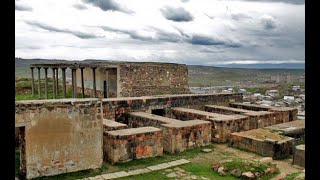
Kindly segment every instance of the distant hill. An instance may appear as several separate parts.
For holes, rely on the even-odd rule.
[[[188,65],[188,74],[189,86],[207,86],[234,85],[245,84],[249,82],[260,83],[265,81],[270,80],[271,75],[285,74],[289,74],[295,77],[299,77],[304,76],[304,69],[271,69],[237,68],[216,67],[212,66]],[[15,73],[16,77],[31,77],[29,66],[30,64],[41,63],[71,63],[75,61],[54,60],[42,59],[27,59],[15,58]],[[48,72],[49,77],[51,74],[51,69]],[[67,77],[70,77],[70,73],[67,72]],[[95,61],[93,60],[86,60],[86,62]]]
[[[237,68],[246,68],[263,69],[305,69],[305,64],[303,63],[283,63],[279,64],[232,64],[220,65],[216,65],[216,67],[220,67]]]

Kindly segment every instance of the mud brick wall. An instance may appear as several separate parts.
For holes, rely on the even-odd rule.
[[[183,94],[190,93],[188,82],[188,70],[186,65],[170,64],[136,64],[121,64],[120,67],[120,81],[119,81],[121,89],[120,93],[122,97],[132,97],[145,96],[167,94]]]
[[[48,176],[88,169],[100,168],[103,160],[102,144],[103,140],[102,121],[97,107],[100,107],[100,102],[97,102],[97,99],[75,100],[63,100],[47,100],[25,101],[16,101],[16,118],[15,116],[16,127],[20,127],[24,126],[25,135],[24,136],[25,147],[23,156],[22,167],[25,167],[27,179],[44,176]]]
[[[304,167],[305,167],[305,145],[303,144],[304,145],[299,145],[295,147],[294,152],[293,160],[293,164],[298,165]]]
[[[160,129],[152,127],[144,127],[140,128],[136,128],[119,130],[106,132],[104,135],[104,148],[105,160],[112,163],[128,161],[135,159],[138,159],[150,157],[161,156],[163,153],[163,147],[161,142],[162,140],[162,132]]]
[[[289,137],[278,135],[279,137],[282,136],[281,140],[279,140],[271,138],[270,132],[266,130],[265,130],[260,129],[250,130],[255,132],[250,134],[258,133],[257,134],[261,133],[265,133],[265,138],[260,139],[254,136],[246,135],[242,135],[243,132],[237,133],[231,133],[230,136],[230,140],[228,144],[230,146],[254,152],[263,156],[266,156],[271,157],[274,159],[280,159],[285,158],[292,154],[294,143],[294,139]],[[245,132],[246,133],[250,131]]]
[[[167,124],[165,124],[161,125],[161,129],[163,130],[163,146],[165,151],[171,153],[176,153],[181,152],[194,147],[197,147],[209,145],[211,140],[211,129],[210,122],[203,121],[199,120],[190,120],[192,121]]]

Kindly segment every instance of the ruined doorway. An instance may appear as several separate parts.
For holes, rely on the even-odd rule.
[[[103,92],[104,98],[107,98],[107,81],[103,81]]]
[[[18,140],[18,142],[16,142],[15,155],[15,176],[18,177],[20,178],[18,179],[25,179],[26,175],[26,160],[25,143],[25,127],[18,127],[15,129],[19,132],[17,132],[18,137],[16,137],[16,140]]]

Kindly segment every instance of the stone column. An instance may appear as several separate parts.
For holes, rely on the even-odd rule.
[[[96,85],[96,75],[95,71],[96,67],[92,67],[93,77],[93,84],[94,98],[98,97],[97,96]]]
[[[58,67],[56,70],[56,96],[58,97],[59,90],[58,83],[58,73],[59,75],[58,71]]]
[[[83,71],[84,67],[79,68],[81,69],[81,80],[82,94],[82,98],[84,98],[84,93],[85,95],[84,90],[84,82]]]
[[[41,67],[37,67],[38,71],[38,91],[39,99],[41,99],[41,82],[40,71]]]
[[[49,68],[45,67],[44,66],[45,74],[45,98],[48,99],[48,84],[47,73],[47,69]]]
[[[65,75],[66,71],[65,73],[66,68],[64,67],[61,68],[62,72],[62,84],[63,98],[66,98],[66,73]]]
[[[32,85],[32,97],[34,97],[34,86],[35,88],[34,79],[34,75],[33,71],[34,67],[30,67],[31,71]]]
[[[76,68],[71,68],[72,72],[72,96],[73,98],[77,98],[77,88],[76,73]]]
[[[56,97],[56,89],[55,76],[55,68],[52,68],[52,74],[53,82],[52,80],[53,86],[53,94],[52,92],[53,96],[54,100]]]

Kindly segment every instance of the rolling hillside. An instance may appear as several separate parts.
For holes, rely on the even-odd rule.
[[[295,77],[304,76],[304,69],[256,69],[234,68],[229,68],[208,66],[192,65],[188,65],[188,70],[189,86],[205,86],[240,85],[245,85],[255,83],[262,83],[270,79],[271,75],[284,74],[290,74]],[[72,61],[55,60],[37,59],[25,59],[15,58],[15,77],[31,77],[29,65],[35,63],[72,63]],[[49,69],[48,73],[50,77],[51,72]],[[87,63],[94,60],[86,60]],[[67,76],[70,76],[70,73],[67,73]]]

